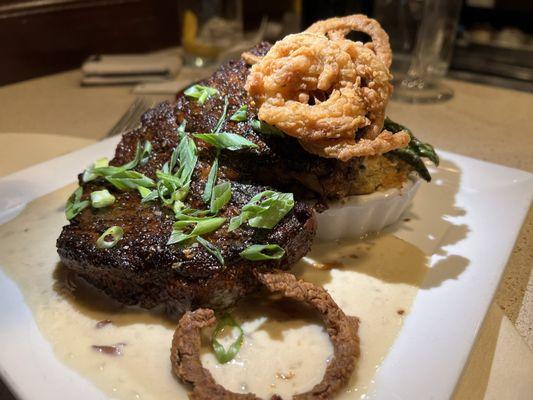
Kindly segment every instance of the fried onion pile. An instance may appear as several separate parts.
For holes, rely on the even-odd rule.
[[[376,21],[361,14],[321,21],[312,25],[303,33],[289,35],[275,44],[263,58],[244,53],[243,58],[252,65],[245,87],[259,109],[258,115],[261,120],[280,129],[287,134],[297,138],[306,150],[319,156],[346,161],[354,157],[377,155],[408,145],[410,137],[406,131],[396,132],[382,131],[386,108],[392,89],[390,72],[391,52],[387,34]],[[366,43],[351,41],[345,37],[350,31],[360,31],[369,35],[373,41]]]

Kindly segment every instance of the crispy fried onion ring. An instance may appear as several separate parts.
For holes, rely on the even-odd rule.
[[[333,41],[324,36],[310,33],[301,33],[288,36],[274,45],[260,62],[253,65],[245,86],[248,92],[260,106],[258,115],[260,119],[279,128],[289,135],[308,141],[326,139],[348,139],[354,136],[356,130],[363,128],[373,132],[381,129],[383,122],[382,118],[372,121],[369,114],[381,115],[380,111],[386,106],[391,90],[389,71],[370,49],[349,40]]]
[[[336,392],[347,383],[355,367],[355,360],[359,355],[358,318],[346,316],[324,289],[297,279],[291,274],[283,272],[258,274],[258,279],[270,292],[279,293],[285,297],[301,301],[317,310],[321,315],[333,344],[334,350],[334,356],[326,370],[322,381],[313,387],[310,391],[292,396],[297,400],[328,399]],[[171,353],[171,360],[173,373],[183,381],[192,385],[192,391],[189,395],[189,399],[200,400],[210,400],[214,399],[231,400],[260,400],[253,393],[243,394],[235,393],[227,390],[215,382],[209,371],[202,367],[199,355],[201,342],[200,329],[205,327],[212,326],[217,322],[213,311],[209,309],[198,309],[191,312],[187,312],[180,320],[173,339]],[[280,399],[278,395],[271,399]]]
[[[392,53],[390,48],[389,39],[387,34],[376,20],[369,18],[365,15],[361,14],[357,14],[348,16],[332,18],[316,22],[309,27],[306,32],[316,33],[326,35],[333,40],[337,40],[344,39],[347,34],[352,31],[362,32],[368,34],[371,38],[373,47],[375,52],[388,69],[392,61]]]
[[[327,158],[335,158],[346,161],[354,157],[360,157],[378,155],[388,152],[395,149],[407,146],[411,138],[406,131],[401,131],[393,134],[391,131],[384,130],[373,140],[363,138],[356,142],[356,139],[338,140],[327,140],[311,142],[300,141],[301,145],[309,152]]]
[[[277,42],[262,59],[247,60],[254,63],[244,86],[259,108],[258,115],[260,119],[277,127],[289,135],[298,138],[306,150],[324,157],[335,158],[345,161],[351,158],[379,154],[407,145],[409,138],[407,132],[396,133],[394,138],[382,131],[386,108],[392,89],[388,67],[390,63],[390,49],[387,36],[376,21],[361,15],[318,21],[305,32],[286,36],[283,40]],[[351,30],[362,30],[372,37],[373,43],[353,42],[343,37]]]

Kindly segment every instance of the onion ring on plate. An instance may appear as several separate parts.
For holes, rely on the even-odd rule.
[[[356,14],[348,16],[332,18],[316,22],[307,28],[306,32],[316,33],[326,35],[333,40],[337,40],[344,39],[347,34],[352,31],[357,31],[365,33],[371,37],[374,50],[377,55],[389,69],[392,61],[392,54],[387,33],[383,29],[377,21],[362,14]]]
[[[327,139],[348,139],[353,138],[357,130],[362,129],[373,138],[382,130],[384,114],[379,112],[385,108],[392,89],[390,82],[391,76],[387,68],[371,50],[361,44],[347,40],[333,41],[322,35],[305,32],[286,36],[283,40],[277,42],[261,60],[252,66],[245,87],[249,94],[259,106],[259,118],[277,127],[289,135],[305,141],[313,141]]]
[[[334,348],[334,356],[327,367],[322,381],[316,385],[308,392],[294,395],[292,399],[299,400],[328,399],[348,382],[355,367],[355,360],[359,355],[358,318],[346,316],[325,290],[310,283],[298,280],[291,274],[283,272],[274,273],[257,273],[258,280],[271,292],[279,293],[285,297],[294,299],[305,303],[319,312],[326,326]],[[242,394],[232,392],[217,384],[208,370],[202,367],[199,354],[201,342],[200,329],[205,327],[212,326],[217,322],[213,311],[209,309],[198,309],[194,311],[185,313],[179,322],[172,341],[171,358],[172,372],[183,381],[192,385],[192,391],[189,395],[189,399],[200,400],[210,400],[214,399],[231,400],[260,400],[252,393]],[[278,395],[271,399],[280,399]]]

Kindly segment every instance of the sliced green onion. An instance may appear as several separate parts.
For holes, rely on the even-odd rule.
[[[194,137],[198,138],[215,147],[219,149],[226,149],[232,151],[240,150],[247,148],[257,148],[258,146],[249,140],[240,135],[232,133],[224,132],[219,133],[198,133],[194,134]]]
[[[248,108],[246,105],[242,105],[230,118],[231,121],[240,122],[246,121],[247,117],[247,112]]]
[[[187,196],[190,188],[190,179],[186,184],[182,186],[175,191],[174,192],[172,198],[174,202],[176,201],[180,201],[184,200]]]
[[[215,184],[217,177],[219,160],[218,162],[218,154],[217,154],[210,169],[202,197],[202,198],[206,203],[210,201],[211,200],[213,188]]]
[[[173,193],[174,188],[166,186],[163,181],[158,181],[157,185],[157,189],[158,195],[161,201],[165,204],[169,206],[173,204],[174,199],[173,198]]]
[[[221,265],[224,265],[225,262],[220,250],[215,246],[208,241],[204,239],[200,236],[196,237],[197,242],[201,244],[204,248],[218,260]]]
[[[216,217],[211,217],[199,218],[189,217],[188,219],[178,220],[173,225],[173,230],[167,244],[180,243],[204,234],[209,233],[219,228],[226,220],[226,218]],[[192,228],[188,234],[184,230]]]
[[[231,183],[228,181],[219,184],[214,187],[212,193],[210,204],[210,211],[212,214],[216,214],[231,200],[232,194],[231,187]]]
[[[175,215],[175,219],[179,221],[202,221],[207,219],[212,218],[212,216],[208,216],[209,210],[197,210],[189,208],[181,209],[176,210]]]
[[[122,238],[124,233],[123,229],[119,226],[112,226],[105,231],[97,240],[96,247],[102,249],[108,249],[114,247]],[[112,236],[112,241],[107,241],[105,237]]]
[[[81,197],[83,193],[83,187],[78,187],[71,195],[67,201],[65,209],[65,213],[67,220],[71,220],[77,215],[84,209],[88,207],[91,201],[87,200],[81,201]]]
[[[143,147],[140,158],[139,165],[143,166],[144,165],[148,162],[152,149],[152,145],[150,141],[146,140]]]
[[[233,231],[247,221],[249,225],[255,228],[261,228],[272,229],[294,206],[294,199],[292,193],[283,193],[272,191],[263,191],[252,198],[242,209],[240,215],[232,218],[229,225],[229,231]]]
[[[271,260],[276,260],[282,258],[285,253],[283,248],[276,244],[271,244],[263,245],[255,244],[248,247],[240,253],[240,256],[248,260],[254,261]]]
[[[169,187],[173,187],[176,188],[182,186],[184,183],[180,177],[169,173],[165,173],[161,171],[156,171],[156,177],[158,178],[159,182],[162,182],[165,186]]]
[[[173,208],[174,213],[179,215],[185,207],[185,205],[182,201],[178,200],[177,199],[174,203]]]
[[[251,123],[252,129],[257,132],[265,135],[272,136],[284,136],[284,134],[281,130],[274,126],[270,125],[263,121],[256,119],[254,119]]]
[[[106,165],[108,166],[99,167],[94,169],[94,173],[100,176],[105,177],[121,173],[132,169],[136,167],[139,163],[143,152],[143,148],[141,146],[140,142],[137,142],[134,158],[132,160],[121,166],[112,166]]]
[[[105,189],[98,191],[94,191],[90,193],[92,207],[97,208],[102,208],[107,207],[111,205],[116,201],[115,197],[106,189]]]
[[[150,178],[136,171],[127,170],[106,177],[106,180],[112,184],[118,189],[124,191],[136,189],[140,186],[148,188],[151,188],[156,186],[154,181]]]
[[[85,170],[83,174],[82,179],[83,182],[87,182],[91,181],[95,179],[100,175],[95,174],[95,170],[101,168],[106,167],[110,164],[109,163],[108,159],[105,157],[99,159],[92,164]]]
[[[184,136],[178,145],[178,153],[179,169],[176,174],[180,176],[180,179],[185,183],[190,180],[198,159],[196,145],[192,139],[186,136]]]
[[[177,131],[179,135],[180,139],[182,139],[186,133],[185,128],[186,130],[186,124],[187,120],[186,122],[185,118],[179,126],[177,130]]]
[[[164,164],[161,171],[156,171],[156,175],[158,179],[157,186],[157,191],[160,198],[163,203],[170,206],[177,200],[183,200],[187,195],[189,191],[191,178],[198,160],[196,145],[193,140],[186,135],[184,131],[180,133],[181,140],[174,150],[171,156],[170,162]],[[185,126],[185,120],[180,126],[179,131]],[[174,174],[175,165],[179,165],[178,169]]]
[[[244,339],[244,333],[241,327],[230,315],[227,314],[220,318],[216,327],[213,333],[212,340],[212,347],[217,359],[221,363],[226,363],[232,360],[237,354],[242,346]],[[226,327],[235,328],[238,330],[238,335],[234,342],[229,346],[227,350],[224,347],[217,339],[217,337]]]
[[[213,131],[213,133],[219,133],[222,126],[226,117],[229,103],[227,95],[224,99],[224,103],[223,110],[219,119],[217,122]]]
[[[140,142],[137,142],[135,154],[133,159],[127,163],[121,166],[110,166],[106,157],[98,160],[88,168],[84,172],[82,179],[85,182],[91,181],[99,177],[108,177],[120,174],[126,171],[128,171],[134,168],[141,163],[141,165],[147,162],[152,148],[152,144],[147,140],[141,148]]]
[[[187,88],[183,93],[188,97],[195,99],[200,105],[203,105],[207,99],[217,94],[218,94],[218,90],[212,87],[197,84]]]
[[[137,189],[139,192],[142,198],[141,203],[144,203],[152,201],[157,199],[158,197],[158,193],[157,189],[155,189],[151,190],[142,186],[138,186]]]

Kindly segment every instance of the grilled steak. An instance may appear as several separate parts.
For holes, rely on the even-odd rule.
[[[148,308],[164,305],[171,314],[180,315],[187,310],[203,307],[218,309],[227,307],[257,287],[253,270],[286,269],[308,251],[315,232],[313,209],[297,200],[294,207],[273,229],[255,229],[245,225],[230,233],[226,224],[204,237],[221,250],[226,265],[221,265],[213,255],[197,243],[188,246],[166,245],[175,218],[172,210],[158,201],[141,204],[138,191],[119,191],[102,178],[84,184],[80,176],[80,185],[85,190],[82,199],[87,199],[92,191],[107,188],[117,199],[111,207],[99,209],[88,207],[65,226],[57,242],[58,252],[64,265],[81,277],[123,303]],[[186,120],[186,132],[212,132],[223,111],[226,100],[228,104],[227,117],[244,105],[248,106],[247,121],[236,122],[225,119],[220,131],[238,134],[253,142],[258,147],[236,151],[222,150],[219,159],[218,182],[228,181],[232,183],[232,199],[219,215],[228,218],[238,215],[241,209],[254,195],[272,187],[276,190],[294,192],[297,199],[342,197],[349,189],[346,183],[355,178],[358,161],[345,162],[317,157],[306,152],[295,139],[285,136],[274,136],[254,131],[252,124],[257,112],[243,88],[249,68],[241,59],[224,64],[208,79],[200,83],[217,89],[219,93],[201,104],[181,93],[174,104],[164,102],[143,114],[141,127],[123,135],[110,165],[120,166],[133,159],[137,143],[149,140],[153,147],[148,163],[134,169],[155,180],[156,174],[170,158],[179,141],[178,126]],[[192,177],[190,192],[185,201],[190,208],[203,209],[205,205],[201,198],[210,168],[215,157],[215,148],[195,138],[199,159]],[[279,261],[250,262],[240,257],[239,253],[250,244],[278,243],[285,251],[285,256]],[[123,237],[114,248],[100,249],[96,247],[97,238],[110,226],[121,226],[124,231]],[[257,54],[265,54],[270,45],[265,43],[251,50]]]
[[[244,225],[232,232],[227,232],[227,224],[204,237],[220,249],[225,261],[224,267],[204,248],[195,244],[188,246],[167,245],[174,220],[174,211],[157,201],[141,204],[138,191],[118,191],[103,179],[83,183],[80,174],[80,184],[84,190],[83,200],[93,191],[107,188],[117,199],[112,206],[100,209],[87,208],[74,218],[63,230],[57,242],[58,252],[64,266],[122,303],[150,308],[163,304],[169,313],[178,316],[187,310],[203,307],[223,309],[255,289],[257,284],[253,274],[254,270],[286,269],[308,251],[315,231],[313,210],[298,200],[293,209],[272,229],[257,229]],[[164,103],[144,114],[141,128],[125,134],[110,165],[122,165],[133,158],[138,140],[149,140],[153,147],[148,163],[135,169],[151,178],[156,179],[156,172],[170,157],[178,142],[177,126],[181,120],[175,106]],[[232,199],[219,215],[228,218],[239,214],[242,207],[255,195],[269,188],[249,182],[241,176],[241,172],[225,162],[232,157],[222,157],[218,181],[232,180]],[[191,208],[206,208],[201,198],[213,157],[213,150],[198,140],[199,160],[192,179],[190,192],[186,201]],[[285,255],[280,261],[258,262],[247,261],[239,255],[249,244],[279,244],[285,251]],[[114,248],[102,249],[96,247],[97,238],[110,226],[121,226],[124,231],[123,237]]]

